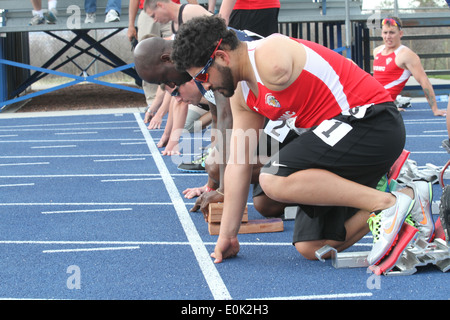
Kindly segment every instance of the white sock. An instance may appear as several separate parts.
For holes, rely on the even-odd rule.
[[[49,11],[51,9],[56,9],[57,4],[57,0],[52,0],[54,1],[49,0],[48,3],[48,7]]]
[[[43,17],[43,10],[41,9],[42,10],[39,10],[35,11],[37,10],[32,10],[32,14],[33,16],[38,15],[41,17]]]

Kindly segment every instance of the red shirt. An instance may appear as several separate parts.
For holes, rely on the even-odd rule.
[[[259,96],[257,97],[249,89],[245,82],[241,82],[244,94],[248,107],[272,120],[287,120],[295,117],[295,128],[310,128],[319,124],[323,121],[334,117],[345,111],[355,107],[392,101],[389,94],[378,81],[351,61],[330,49],[309,41],[297,39],[292,39],[304,45],[307,54],[305,66],[298,78],[288,87],[281,91],[270,90],[264,86],[259,77],[254,61],[254,49],[259,41],[265,41],[264,39],[248,43],[249,55],[258,83]]]
[[[233,9],[235,10],[239,9],[246,10],[265,9],[270,8],[280,8],[280,0],[237,0]]]
[[[139,4],[139,8],[142,9],[143,9],[143,7],[145,0],[140,0]],[[178,4],[180,4],[180,0],[171,0],[174,2]]]
[[[373,68],[374,72],[373,74],[374,78],[378,80],[391,95],[392,99],[396,99],[405,86],[407,82],[411,75],[411,71],[398,67],[395,61],[396,56],[400,50],[405,46],[402,45],[389,55],[382,55],[381,53],[384,48],[376,55],[373,64]]]

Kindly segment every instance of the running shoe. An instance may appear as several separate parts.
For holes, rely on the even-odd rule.
[[[206,168],[205,167],[205,161],[208,156],[210,153],[211,149],[209,147],[205,152],[200,155],[202,156],[197,156],[199,157],[191,162],[179,164],[177,168],[181,171],[197,173],[195,172],[205,172]]]
[[[44,14],[45,19],[48,24],[55,24],[57,20],[57,10],[55,8],[51,8],[53,9],[50,9],[46,12]]]
[[[92,13],[86,13],[86,17],[84,23],[88,24],[89,23],[95,23],[96,19],[96,13],[94,12]]]
[[[34,17],[30,20],[29,24],[30,26],[37,25],[45,24],[45,18],[40,16],[37,14],[35,15],[32,16]]]
[[[373,235],[373,246],[367,258],[369,265],[373,265],[379,263],[383,257],[387,254],[393,245],[402,226],[406,218],[410,212],[414,204],[414,200],[405,194],[398,192],[392,192],[393,195],[396,196],[397,200],[395,205],[382,211],[376,215],[372,213],[368,220],[369,227]]]
[[[419,230],[418,238],[425,240],[426,242],[430,242],[433,240],[434,230],[434,224],[431,207],[432,203],[432,185],[430,182],[422,181],[415,181],[408,185],[408,186],[412,188],[414,192],[414,198],[415,202],[410,214],[415,227]]]
[[[440,221],[445,235],[445,239],[448,244],[450,244],[450,186],[448,185],[444,187],[440,202],[440,207],[439,205],[440,210],[439,213],[440,217]]]
[[[449,153],[450,153],[450,139],[445,139],[442,141],[442,145],[445,150]]]
[[[120,21],[120,18],[118,12],[115,10],[109,10],[107,14],[106,15],[105,19],[105,23],[115,22]]]

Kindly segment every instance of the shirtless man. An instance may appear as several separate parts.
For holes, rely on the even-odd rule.
[[[435,116],[445,116],[447,111],[438,109],[434,91],[432,85],[427,76],[421,63],[419,56],[410,49],[401,43],[401,39],[404,33],[402,29],[402,23],[400,19],[396,17],[390,17],[382,20],[382,36],[384,44],[374,49],[374,71],[373,75],[389,92],[394,101],[405,86],[411,74],[421,86],[432,111]]]
[[[374,245],[367,259],[370,264],[378,264],[390,248],[408,214],[417,209],[421,193],[417,193],[416,202],[412,200],[414,193],[412,189],[405,189],[408,194],[398,192],[388,193],[374,189],[380,179],[389,169],[401,153],[405,142],[405,130],[401,116],[387,91],[372,77],[346,58],[320,45],[307,41],[277,35],[253,42],[240,42],[232,31],[228,30],[223,19],[214,16],[191,19],[180,27],[173,46],[172,59],[179,70],[185,70],[207,89],[217,91],[230,98],[233,117],[233,131],[230,141],[230,153],[224,179],[225,191],[224,206],[219,237],[212,256],[216,263],[238,254],[240,248],[237,235],[247,198],[252,169],[250,163],[255,147],[242,134],[254,132],[257,136],[264,122],[264,117],[288,122],[299,135],[291,141],[262,168],[259,180],[266,195],[276,201],[300,205],[305,212],[297,214],[293,241],[297,250],[305,257],[315,260],[315,251],[328,243],[340,251],[352,245],[369,231],[368,220],[374,235]]]

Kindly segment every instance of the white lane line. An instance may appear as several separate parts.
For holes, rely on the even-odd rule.
[[[83,132],[64,132],[54,133],[54,135],[74,135],[91,134],[98,134],[98,132],[92,131],[90,132],[87,131]]]
[[[127,174],[125,173],[123,174],[72,174],[38,175],[0,175],[0,178],[57,178],[78,177],[129,177],[144,177],[161,176],[161,173],[131,173]],[[172,174],[172,176],[207,176],[207,173],[181,173],[179,174]]]
[[[158,180],[162,180],[162,178],[138,178],[134,179],[113,179],[101,180],[101,182],[121,182],[138,181],[149,181]]]
[[[10,184],[0,185],[0,187],[12,187],[27,186],[33,186],[36,184],[34,183],[24,183],[22,184]]]
[[[111,162],[128,161],[142,161],[146,159],[147,158],[126,158],[124,159],[97,159],[92,161],[95,162]]]
[[[142,144],[146,144],[146,142],[132,142],[130,143],[120,143],[120,145],[135,145]]]
[[[118,138],[116,139],[112,138],[110,139],[74,139],[48,140],[6,140],[4,141],[0,140],[0,143],[37,143],[56,142],[107,142],[128,141],[142,141],[142,138]]]
[[[373,294],[370,292],[362,292],[360,293],[351,293],[333,294],[313,295],[297,296],[277,297],[273,297],[254,299],[248,299],[251,300],[310,300],[335,299],[350,298],[367,297],[371,297]]]
[[[155,161],[157,167],[160,172],[181,224],[187,237],[202,272],[214,298],[220,300],[232,298],[211,258],[192,220],[184,202],[180,195],[180,193],[175,184],[154,141],[144,123],[139,113],[134,113],[134,115]]]
[[[140,249],[140,247],[138,246],[132,246],[128,247],[116,247],[96,248],[84,248],[64,249],[44,250],[41,252],[46,253],[57,253],[76,252],[84,252],[101,251],[105,251],[126,250],[133,250]]]
[[[96,203],[92,202],[74,203],[61,203],[47,202],[45,203],[0,203],[0,207],[3,206],[137,206],[160,205],[174,205],[170,202],[115,202],[117,203],[111,202],[102,202]],[[195,203],[191,203],[192,205]],[[188,205],[188,203],[185,204]]]
[[[54,241],[50,240],[0,240],[0,245],[68,245],[111,245],[134,246],[155,246],[159,245],[163,246],[167,245],[172,246],[190,246],[191,244],[186,241],[118,241],[66,241],[58,240]],[[292,246],[292,242],[240,242],[240,245],[245,246]],[[202,244],[209,246],[215,246],[217,242],[205,242]]]
[[[18,159],[39,158],[80,158],[111,157],[128,157],[132,156],[136,157],[145,156],[147,157],[152,155],[150,154],[99,154],[95,155],[95,154],[82,155],[78,155],[74,154],[75,155],[50,155],[28,156],[0,156],[0,159]]]
[[[88,213],[105,212],[124,211],[132,211],[132,208],[117,208],[115,209],[88,209],[76,210],[72,210],[52,211],[46,211],[40,212],[43,214],[49,214],[68,213]]]
[[[424,135],[420,134],[409,134],[411,135],[406,135],[406,138],[424,138],[437,137],[441,138],[444,137],[448,137],[448,135],[444,134],[428,134]]]
[[[77,145],[56,145],[54,146],[33,146],[29,148],[34,149],[41,149],[58,148],[70,148],[77,147]]]
[[[47,165],[51,163],[47,162],[35,162],[33,163],[12,163],[0,164],[0,166],[18,166],[35,165]]]
[[[87,128],[81,127],[59,128],[48,128],[26,129],[0,129],[0,132],[10,131],[19,132],[34,132],[43,131],[47,132],[52,131],[58,131],[62,132],[66,131],[75,132],[87,132],[83,130],[115,130],[132,130],[136,128],[137,127],[122,127],[118,126],[120,127],[95,127]],[[59,133],[54,133],[57,134]]]
[[[77,125],[85,125],[100,124],[104,125],[105,124],[110,124],[131,123],[135,123],[135,121],[131,120],[127,120],[125,121],[112,121],[90,122],[69,123],[65,123],[37,124],[24,124],[8,126],[0,126],[0,131],[6,128],[11,129],[16,129],[14,128],[20,129],[28,127],[52,127],[63,126],[65,127]]]

